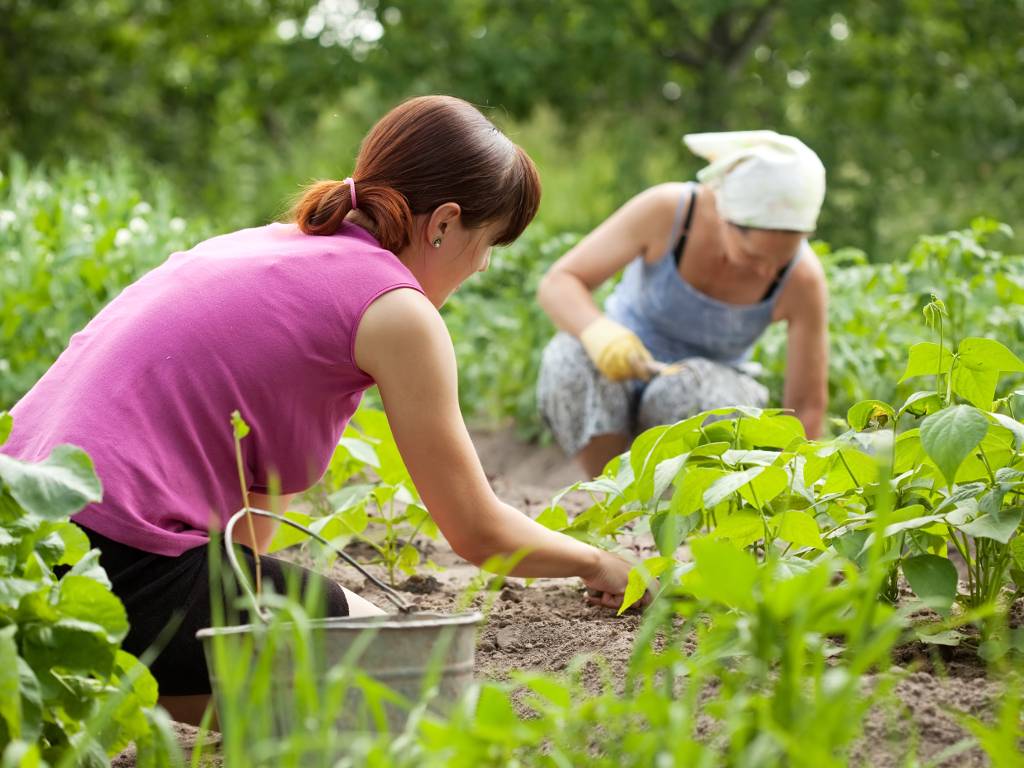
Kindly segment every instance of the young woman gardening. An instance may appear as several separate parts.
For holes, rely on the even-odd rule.
[[[320,477],[365,388],[377,384],[400,451],[428,509],[457,554],[478,565],[493,555],[525,554],[512,572],[519,576],[580,577],[608,606],[621,602],[630,566],[622,559],[547,529],[497,499],[485,478],[458,408],[454,349],[437,309],[468,276],[487,267],[491,245],[513,242],[537,212],[541,188],[529,157],[467,102],[436,96],[409,100],[386,115],[365,138],[350,179],[318,182],[297,202],[293,223],[278,223],[215,237],[171,258],[126,289],[73,338],[56,363],[13,409],[14,429],[3,451],[27,460],[40,460],[59,442],[80,445],[91,455],[104,489],[104,499],[74,517],[86,531],[128,613],[131,629],[124,647],[137,655],[151,645],[179,608],[185,613],[177,632],[152,666],[164,704],[175,718],[198,722],[210,695],[206,664],[195,631],[211,624],[207,543],[211,532],[243,505],[229,416],[237,408],[252,429],[243,443],[244,465],[252,506],[281,508]],[[379,608],[325,579],[329,615],[380,613]],[[282,591],[288,574],[318,578],[285,561],[261,558],[263,579]],[[254,542],[239,525],[242,543],[261,551],[273,536],[273,523],[258,517]],[[281,499],[267,497],[274,478],[280,483]]]
[[[764,406],[769,394],[744,365],[751,348],[770,323],[784,320],[788,326],[788,348],[783,406],[793,409],[810,437],[820,434],[827,401],[827,289],[821,266],[804,238],[814,229],[825,191],[825,170],[816,155],[797,139],[767,131],[686,135],[687,147],[711,163],[697,175],[701,183],[666,183],[635,196],[550,268],[539,287],[539,302],[561,331],[545,349],[538,384],[539,408],[563,449],[577,458],[589,476],[596,475],[640,431],[715,407],[734,405]],[[626,270],[601,312],[591,294],[624,266]]]

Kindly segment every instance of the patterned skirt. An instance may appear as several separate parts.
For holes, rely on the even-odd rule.
[[[673,373],[656,377],[650,382],[634,381],[612,382],[598,372],[577,338],[560,331],[544,349],[537,388],[537,397],[540,413],[564,451],[569,455],[575,455],[595,436],[606,434],[622,434],[631,437],[656,425],[672,423],[705,410],[732,405],[766,407],[769,391],[753,377],[730,365],[698,357],[686,359]]]

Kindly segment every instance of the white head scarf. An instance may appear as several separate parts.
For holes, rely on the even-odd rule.
[[[760,228],[809,232],[814,231],[825,193],[825,169],[817,155],[800,140],[768,130],[688,134],[683,137],[686,146],[697,155],[708,160],[710,164],[697,173],[697,178],[715,191],[719,211],[726,220],[739,225]]]

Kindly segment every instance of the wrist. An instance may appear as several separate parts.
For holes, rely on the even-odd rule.
[[[583,545],[587,548],[584,551],[580,571],[577,575],[585,581],[590,581],[597,577],[602,569],[602,563],[605,553],[601,550],[589,545]]]

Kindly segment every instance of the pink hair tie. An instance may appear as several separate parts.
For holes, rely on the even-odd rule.
[[[351,203],[351,207],[354,211],[357,207],[357,199],[354,180],[349,176],[342,181],[349,186]]]

